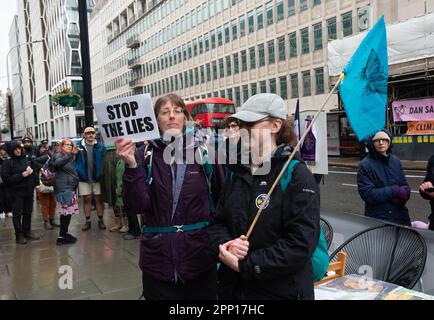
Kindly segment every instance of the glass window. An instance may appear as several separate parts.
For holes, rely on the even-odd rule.
[[[300,35],[301,33],[302,54],[306,54],[309,53],[309,35],[308,28],[304,28],[303,30],[302,28]]]
[[[370,7],[368,6],[357,9],[359,10],[358,11],[358,18],[359,32],[362,32],[368,29],[369,29],[369,11]]]
[[[204,38],[205,48],[205,52],[208,52],[210,48],[209,37],[209,33],[208,33],[206,34],[205,34]]]
[[[297,55],[297,43],[296,32],[293,32],[289,34],[289,42],[290,48],[289,57],[296,57]]]
[[[197,38],[193,40],[193,55],[196,56],[197,56],[198,52],[198,42]]]
[[[275,55],[274,44],[274,40],[269,40],[267,44],[268,50],[268,63],[270,64],[274,64],[275,62]]]
[[[223,58],[220,58],[219,61],[219,78],[223,78],[224,76],[224,63]]]
[[[251,85],[250,83],[251,90],[251,94],[252,96],[257,94],[258,93],[257,90],[257,83],[252,83]]]
[[[255,69],[256,67],[256,60],[255,47],[251,47],[250,49],[249,47],[250,64],[250,69]]]
[[[206,66],[206,81],[211,81],[211,68],[210,63],[207,63]]]
[[[303,96],[310,96],[311,94],[311,83],[310,70],[302,72],[303,86]]]
[[[276,6],[277,16],[277,21],[280,21],[284,19],[284,9],[283,0],[277,0]]]
[[[198,39],[199,49],[199,54],[202,54],[203,52],[203,38],[201,35]]]
[[[295,0],[288,0],[288,16],[296,15],[295,14]]]
[[[282,99],[286,100],[288,98],[287,93],[287,80],[286,76],[283,76],[279,78],[280,88],[280,95]]]
[[[191,70],[193,69],[189,70],[189,77],[190,83],[190,87],[194,85],[193,70]]]
[[[298,75],[296,72],[295,74],[291,74],[290,78],[291,84],[291,97],[293,98],[297,98],[299,96],[298,81]]]
[[[313,6],[320,5],[321,4],[321,0],[313,0]]]
[[[213,29],[211,32],[211,49],[215,49],[216,47],[216,39],[215,32]]]
[[[267,93],[267,89],[266,80],[262,80],[264,81],[260,81],[260,87],[261,93]]]
[[[242,105],[241,104],[241,100],[240,87],[236,87],[235,90],[235,104],[238,106]]]
[[[229,8],[229,0],[223,0],[223,9],[225,10]]]
[[[242,72],[248,71],[247,70],[247,54],[246,50],[242,50],[244,51],[241,51],[241,56],[242,68]]]
[[[323,48],[322,37],[322,23],[318,23],[313,26],[314,32],[314,49],[317,50],[321,49]]]
[[[230,76],[232,74],[231,69],[232,69],[231,66],[231,56],[226,56],[226,72],[227,76]]]
[[[213,80],[216,80],[217,78],[217,65],[216,61],[212,61],[213,78]]]
[[[352,35],[353,31],[352,30],[352,13],[351,11],[342,15],[342,23],[343,37],[346,37]]]
[[[204,65],[200,66],[200,71],[201,81],[199,82],[204,83],[205,81],[205,77],[204,66],[202,66]]]
[[[220,0],[216,0],[216,13],[219,14],[222,10],[222,1]]]
[[[232,40],[236,40],[238,37],[238,24],[236,19],[235,19],[231,21],[232,33]]]
[[[276,91],[276,79],[272,78],[274,79],[270,79],[269,81],[270,89],[270,93],[274,93],[275,95]]]
[[[223,32],[222,27],[219,27],[217,30],[217,39],[218,45],[219,47],[223,45],[223,34],[222,34]]]
[[[229,43],[230,39],[230,27],[229,23],[226,23],[224,26],[225,42],[225,43]]]
[[[208,19],[208,8],[207,3],[205,3],[202,5],[202,9],[203,21],[209,20]]]
[[[327,21],[328,36],[328,40],[336,40],[337,38],[336,20],[336,17],[329,19]]]
[[[323,68],[317,68],[319,69],[315,69],[315,74],[316,90],[316,94],[323,94],[324,92],[324,73]]]
[[[261,30],[263,27],[263,9],[262,7],[258,7],[256,10],[257,20],[257,26],[258,30]]]
[[[272,25],[274,21],[273,16],[273,2],[270,2],[266,4],[266,8],[267,22],[267,26]]]
[[[286,57],[285,48],[285,36],[281,36],[283,37],[278,38],[279,56],[279,61],[285,61]]]
[[[191,26],[192,28],[196,26],[197,22],[197,18],[195,9],[193,9],[191,15]]]
[[[234,53],[236,54],[233,54],[234,68],[234,74],[238,74],[239,72],[239,60],[238,53]]]
[[[253,10],[249,12],[248,11],[247,17],[248,15],[248,23],[249,33],[255,32],[254,31],[254,14]]]
[[[300,11],[303,11],[308,9],[308,5],[307,0],[300,0]]]
[[[243,15],[239,17],[240,29],[240,38],[244,37],[246,33],[246,26],[245,19],[245,15]]]
[[[244,85],[242,86],[243,96],[243,102],[244,102],[249,98],[248,89],[248,85]]]
[[[209,0],[209,16],[212,17],[214,16],[215,9],[214,6],[214,0]],[[219,2],[219,0],[215,0],[218,2]]]
[[[228,88],[230,89],[227,89],[227,97],[228,99],[233,101],[233,97],[232,88]]]
[[[261,45],[258,45],[259,64],[260,68],[261,67],[265,65],[265,48],[264,44],[259,44]]]

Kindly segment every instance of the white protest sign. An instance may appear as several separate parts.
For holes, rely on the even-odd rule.
[[[106,145],[114,145],[115,138],[119,137],[131,139],[135,142],[139,142],[159,138],[160,135],[154,111],[152,105],[152,101],[149,94],[142,94],[104,102],[95,103],[95,111],[102,136]]]

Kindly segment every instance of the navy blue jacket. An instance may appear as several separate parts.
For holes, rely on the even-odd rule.
[[[398,157],[390,153],[392,145],[391,142],[388,156],[381,155],[375,151],[373,144],[370,137],[367,147],[370,153],[360,163],[357,176],[358,188],[359,193],[365,204],[365,215],[371,217],[391,222],[410,226],[411,224],[408,210],[404,203],[410,198],[410,190],[404,174],[400,160]],[[397,186],[403,186],[405,196],[404,199],[400,199],[399,194],[396,193]]]
[[[430,181],[433,185],[434,183],[434,156],[433,154],[428,161],[427,169],[426,174],[424,181],[425,182]],[[427,200],[430,200],[431,210],[431,214],[429,218],[432,221],[434,221],[434,199],[431,198],[427,193],[421,192],[420,191],[421,196]]]
[[[87,152],[85,148],[85,140],[83,139],[77,146],[80,150],[76,157],[75,168],[77,172],[79,177],[79,181],[85,182],[89,182],[87,163]],[[106,150],[104,146],[101,142],[97,141],[94,146],[93,151],[93,175],[92,180],[95,182],[99,182],[102,174],[103,161]]]

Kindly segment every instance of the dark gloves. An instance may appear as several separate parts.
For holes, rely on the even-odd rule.
[[[396,185],[392,187],[393,189],[393,197],[392,202],[395,204],[399,204],[403,205],[409,200],[410,196],[410,188],[406,185],[402,186],[398,186]]]

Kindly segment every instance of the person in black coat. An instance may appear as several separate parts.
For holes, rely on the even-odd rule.
[[[295,137],[292,126],[286,121],[286,107],[282,98],[274,94],[259,94],[248,99],[237,113],[231,116],[240,120],[240,129],[242,149],[240,163],[228,166],[230,174],[218,203],[216,215],[212,218],[208,231],[212,251],[215,257],[219,257],[221,263],[218,272],[218,298],[225,300],[239,299],[246,300],[283,299],[313,299],[314,295],[311,257],[317,245],[320,232],[319,220],[320,198],[319,188],[307,166],[301,161],[294,166],[291,182],[284,192],[279,184],[272,194],[249,238],[245,236],[261,204],[277,177],[292,151],[290,146]],[[248,159],[248,163],[243,164],[243,156],[247,152],[251,155]],[[254,153],[259,153],[260,157],[255,160]]]
[[[4,182],[0,175],[0,218],[3,219],[6,217],[6,213],[9,216],[11,213],[11,207],[9,191],[7,187],[5,181]],[[7,145],[5,144],[1,144],[0,147],[0,172],[1,174],[1,169],[4,163],[9,157],[7,153]]]
[[[429,228],[430,230],[434,230],[434,156],[433,154],[428,161],[427,169],[425,179],[424,177],[424,182],[420,185],[419,190],[421,196],[425,199],[430,201],[431,210],[431,214],[429,217]]]
[[[38,240],[39,238],[31,233],[31,216],[33,208],[34,179],[30,161],[26,156],[20,143],[16,141],[12,141],[9,145],[9,154],[11,158],[6,160],[2,166],[2,178],[4,178],[12,198],[12,205],[13,221],[16,237],[16,242],[20,244],[26,244],[28,240]]]
[[[404,225],[411,226],[409,214],[406,204],[410,197],[411,191],[404,174],[400,159],[391,153],[391,136],[387,129],[376,133],[374,136],[367,140],[367,146],[369,153],[360,163],[357,175],[358,191],[365,204],[365,215],[370,217]]]

